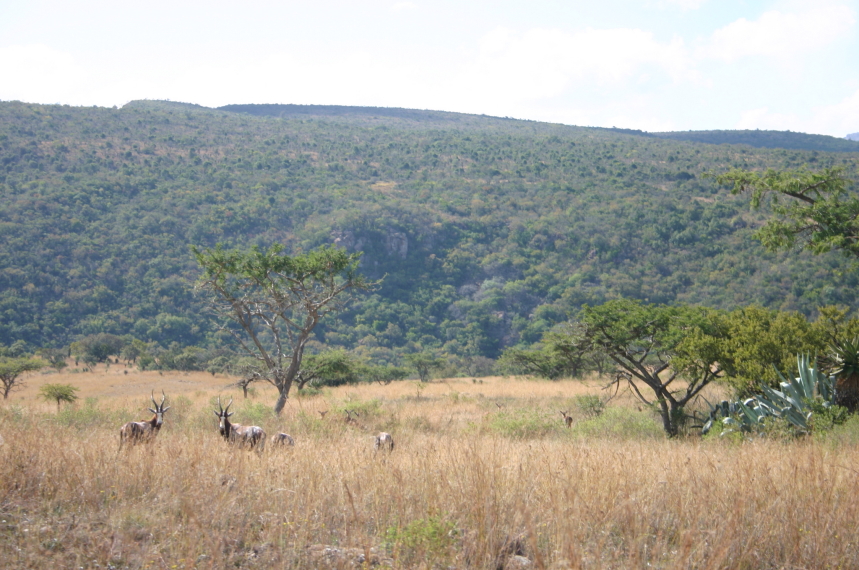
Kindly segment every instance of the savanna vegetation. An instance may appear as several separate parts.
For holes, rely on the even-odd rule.
[[[176,568],[603,568],[607,567],[716,568],[854,567],[857,551],[848,532],[859,519],[852,478],[859,468],[859,320],[856,316],[857,157],[851,142],[791,133],[657,133],[572,127],[445,113],[389,109],[298,106],[232,106],[219,109],[144,100],[116,110],[0,103],[0,390],[8,401],[0,410],[0,559],[13,567]],[[252,454],[220,438],[212,412],[220,410],[228,396],[238,423],[291,434],[297,445]],[[142,443],[118,450],[118,427],[147,413],[140,400],[157,389],[170,395],[162,428]],[[373,436],[382,430],[394,434],[395,452],[373,451]]]
[[[293,399],[280,417],[270,410],[277,389],[260,385],[247,401],[234,392],[235,421],[293,435],[297,445],[259,454],[229,446],[217,432],[217,396],[231,397],[222,385],[227,379],[199,372],[175,375],[133,371],[127,376],[100,364],[93,373],[46,373],[44,382],[57,385],[76,378],[81,386],[81,401],[61,407],[40,400],[35,385],[21,393],[19,403],[0,410],[4,441],[0,466],[0,554],[6,567],[103,568],[349,568],[370,567],[541,568],[714,568],[853,567],[858,553],[846,530],[859,523],[859,500],[853,490],[859,428],[855,419],[799,439],[782,430],[744,442],[731,436],[666,440],[657,415],[626,390],[611,398],[598,379],[551,381],[493,378],[344,386]],[[117,452],[119,426],[130,420],[146,419],[151,385],[166,387],[170,407],[156,440]],[[374,453],[372,436],[382,429],[395,435],[396,451]],[[573,421],[568,429],[557,410],[567,410]],[[346,423],[344,410],[358,411],[357,421]],[[711,385],[705,393],[713,401],[723,394]],[[136,392],[113,381],[118,378],[139,386]]]
[[[594,306],[619,297],[660,304],[687,304],[729,310],[753,304],[815,318],[819,306],[836,305],[856,309],[856,275],[837,254],[768,252],[751,236],[769,214],[748,209],[749,198],[700,175],[740,169],[843,167],[842,177],[855,180],[857,153],[708,144],[670,140],[622,130],[584,128],[447,113],[314,107],[262,109],[268,116],[249,115],[262,107],[243,106],[219,110],[172,103],[140,101],[115,110],[0,102],[0,343],[59,349],[94,334],[121,337],[143,367],[209,367],[228,343],[192,289],[200,270],[188,247],[266,248],[278,242],[292,255],[331,243],[362,256],[360,271],[369,281],[382,280],[377,290],[356,300],[340,317],[317,326],[309,350],[346,349],[373,365],[404,365],[405,354],[426,353],[452,361],[460,369],[478,369],[510,347],[527,348],[586,304]]]

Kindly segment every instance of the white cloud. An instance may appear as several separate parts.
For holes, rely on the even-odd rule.
[[[853,132],[859,132],[859,90],[836,103],[813,108],[806,117],[795,113],[785,113],[771,112],[767,106],[749,110],[743,113],[734,128],[741,129],[789,130],[819,134],[825,134],[841,138]]]
[[[71,55],[40,44],[16,45],[0,48],[0,75],[3,79],[0,85],[0,99],[50,103],[57,102],[67,103],[76,98],[78,89],[85,78],[82,70]],[[45,93],[51,93],[52,101],[44,101]]]
[[[754,21],[741,18],[713,33],[709,42],[698,54],[702,56],[730,62],[746,56],[770,56],[780,58],[788,58],[824,47],[847,33],[855,22],[853,10],[845,5],[818,5],[804,12],[788,13],[777,11],[768,11]]]
[[[680,8],[682,11],[693,10],[697,9],[704,5],[709,0],[661,0],[657,3],[657,7],[661,8],[674,7]]]
[[[593,86],[618,85],[626,81],[638,81],[651,75],[654,71],[665,73],[675,80],[689,76],[689,59],[682,40],[678,38],[668,43],[658,42],[650,32],[636,29],[587,29],[573,34],[554,29],[531,29],[519,34],[505,28],[499,28],[481,37],[478,52],[463,66],[460,81],[479,91],[491,92],[494,99],[520,100],[548,98],[558,96],[574,84]]]

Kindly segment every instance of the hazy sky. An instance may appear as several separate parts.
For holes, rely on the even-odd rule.
[[[167,99],[213,106],[235,103],[286,103],[385,106],[466,112],[582,125],[635,128],[647,130],[778,129],[842,136],[859,131],[859,0],[770,1],[738,0],[532,0],[515,2],[472,0],[261,1],[181,0],[0,0],[0,100],[79,105],[120,106],[133,99]]]

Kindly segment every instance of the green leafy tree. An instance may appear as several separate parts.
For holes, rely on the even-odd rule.
[[[79,396],[75,395],[79,388],[66,384],[46,384],[41,387],[39,391],[39,396],[46,401],[56,401],[59,413],[61,403],[66,402],[70,404],[75,402]]]
[[[14,390],[21,389],[23,386],[22,374],[38,370],[42,368],[46,365],[45,361],[37,358],[23,357],[18,358],[12,357],[0,357],[0,382],[2,385],[3,399],[7,399],[9,394]]]
[[[89,365],[106,361],[111,356],[120,354],[125,343],[121,337],[111,334],[103,333],[93,335],[89,335],[78,341],[71,344],[71,349],[72,355],[82,360]]]
[[[384,365],[382,366],[359,366],[357,372],[360,377],[365,378],[371,382],[376,382],[383,385],[387,385],[395,381],[406,379],[410,373],[409,369],[402,367]]]
[[[568,329],[568,346],[584,352],[603,351],[619,369],[615,382],[627,382],[634,394],[645,404],[655,406],[661,417],[665,433],[670,437],[676,436],[685,418],[684,407],[709,384],[723,375],[719,341],[725,336],[714,317],[718,313],[704,308],[645,304],[635,300],[619,299],[594,307],[585,306],[579,315],[577,325]],[[553,343],[561,342],[561,336],[554,335]]]
[[[295,381],[299,390],[308,384],[334,386],[353,382],[357,380],[358,364],[353,356],[344,350],[327,350],[316,354],[309,354],[305,356]]]
[[[790,370],[796,366],[796,354],[822,355],[826,351],[827,342],[820,330],[799,313],[767,309],[759,306],[749,306],[726,313],[713,314],[724,334],[719,341],[722,354],[720,362],[726,373],[726,381],[734,390],[738,397],[749,397],[758,392],[762,383],[776,389],[780,381],[778,370]]]
[[[775,217],[756,232],[756,236],[766,248],[774,251],[792,248],[797,245],[818,254],[835,249],[847,256],[859,257],[859,197],[847,189],[854,182],[847,178],[843,167],[824,168],[818,172],[803,168],[781,171],[769,169],[761,173],[747,170],[735,169],[715,177],[718,184],[731,185],[733,194],[751,191],[751,207],[756,210],[767,201]]]
[[[320,320],[343,309],[356,291],[372,289],[375,285],[357,272],[360,254],[349,254],[335,247],[321,247],[304,254],[292,256],[282,255],[283,246],[276,244],[265,250],[255,247],[248,251],[228,250],[219,245],[212,249],[191,248],[203,271],[197,286],[198,291],[206,295],[213,311],[227,321],[224,327],[236,340],[244,351],[258,362],[264,378],[278,389],[279,394],[274,410],[278,415],[283,410],[290,390],[301,368],[305,348]]]
[[[403,357],[407,363],[417,371],[421,382],[429,382],[430,378],[430,374],[433,369],[440,368],[444,363],[443,359],[433,354],[426,352],[407,354]]]
[[[49,366],[53,368],[59,372],[67,367],[66,356],[67,358],[68,353],[66,349],[54,349],[48,348],[37,351],[37,355],[47,361]]]

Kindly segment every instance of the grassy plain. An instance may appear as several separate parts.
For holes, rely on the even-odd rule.
[[[118,365],[93,372],[34,375],[0,410],[0,559],[7,568],[312,568],[386,564],[396,568],[630,568],[859,568],[859,546],[854,531],[859,523],[859,453],[852,424],[822,439],[738,441],[690,436],[667,442],[651,412],[621,393],[597,416],[592,396],[604,397],[598,380],[553,382],[509,378],[453,379],[422,385],[415,382],[341,387],[294,399],[279,419],[269,413],[275,394],[261,387],[246,401],[226,377],[197,373],[142,373]],[[235,397],[236,422],[260,424],[270,435],[282,430],[296,437],[296,447],[255,453],[231,448],[219,438],[212,406],[216,396]],[[146,418],[149,393],[164,388],[171,408],[156,442],[118,453],[118,430],[123,421]],[[81,388],[79,403],[58,413],[55,405],[35,398],[44,383],[69,383]],[[373,435],[382,429],[393,434],[397,446],[392,454],[373,453]],[[358,425],[344,423],[344,408],[358,411]],[[572,428],[565,428],[559,409],[574,416]]]

